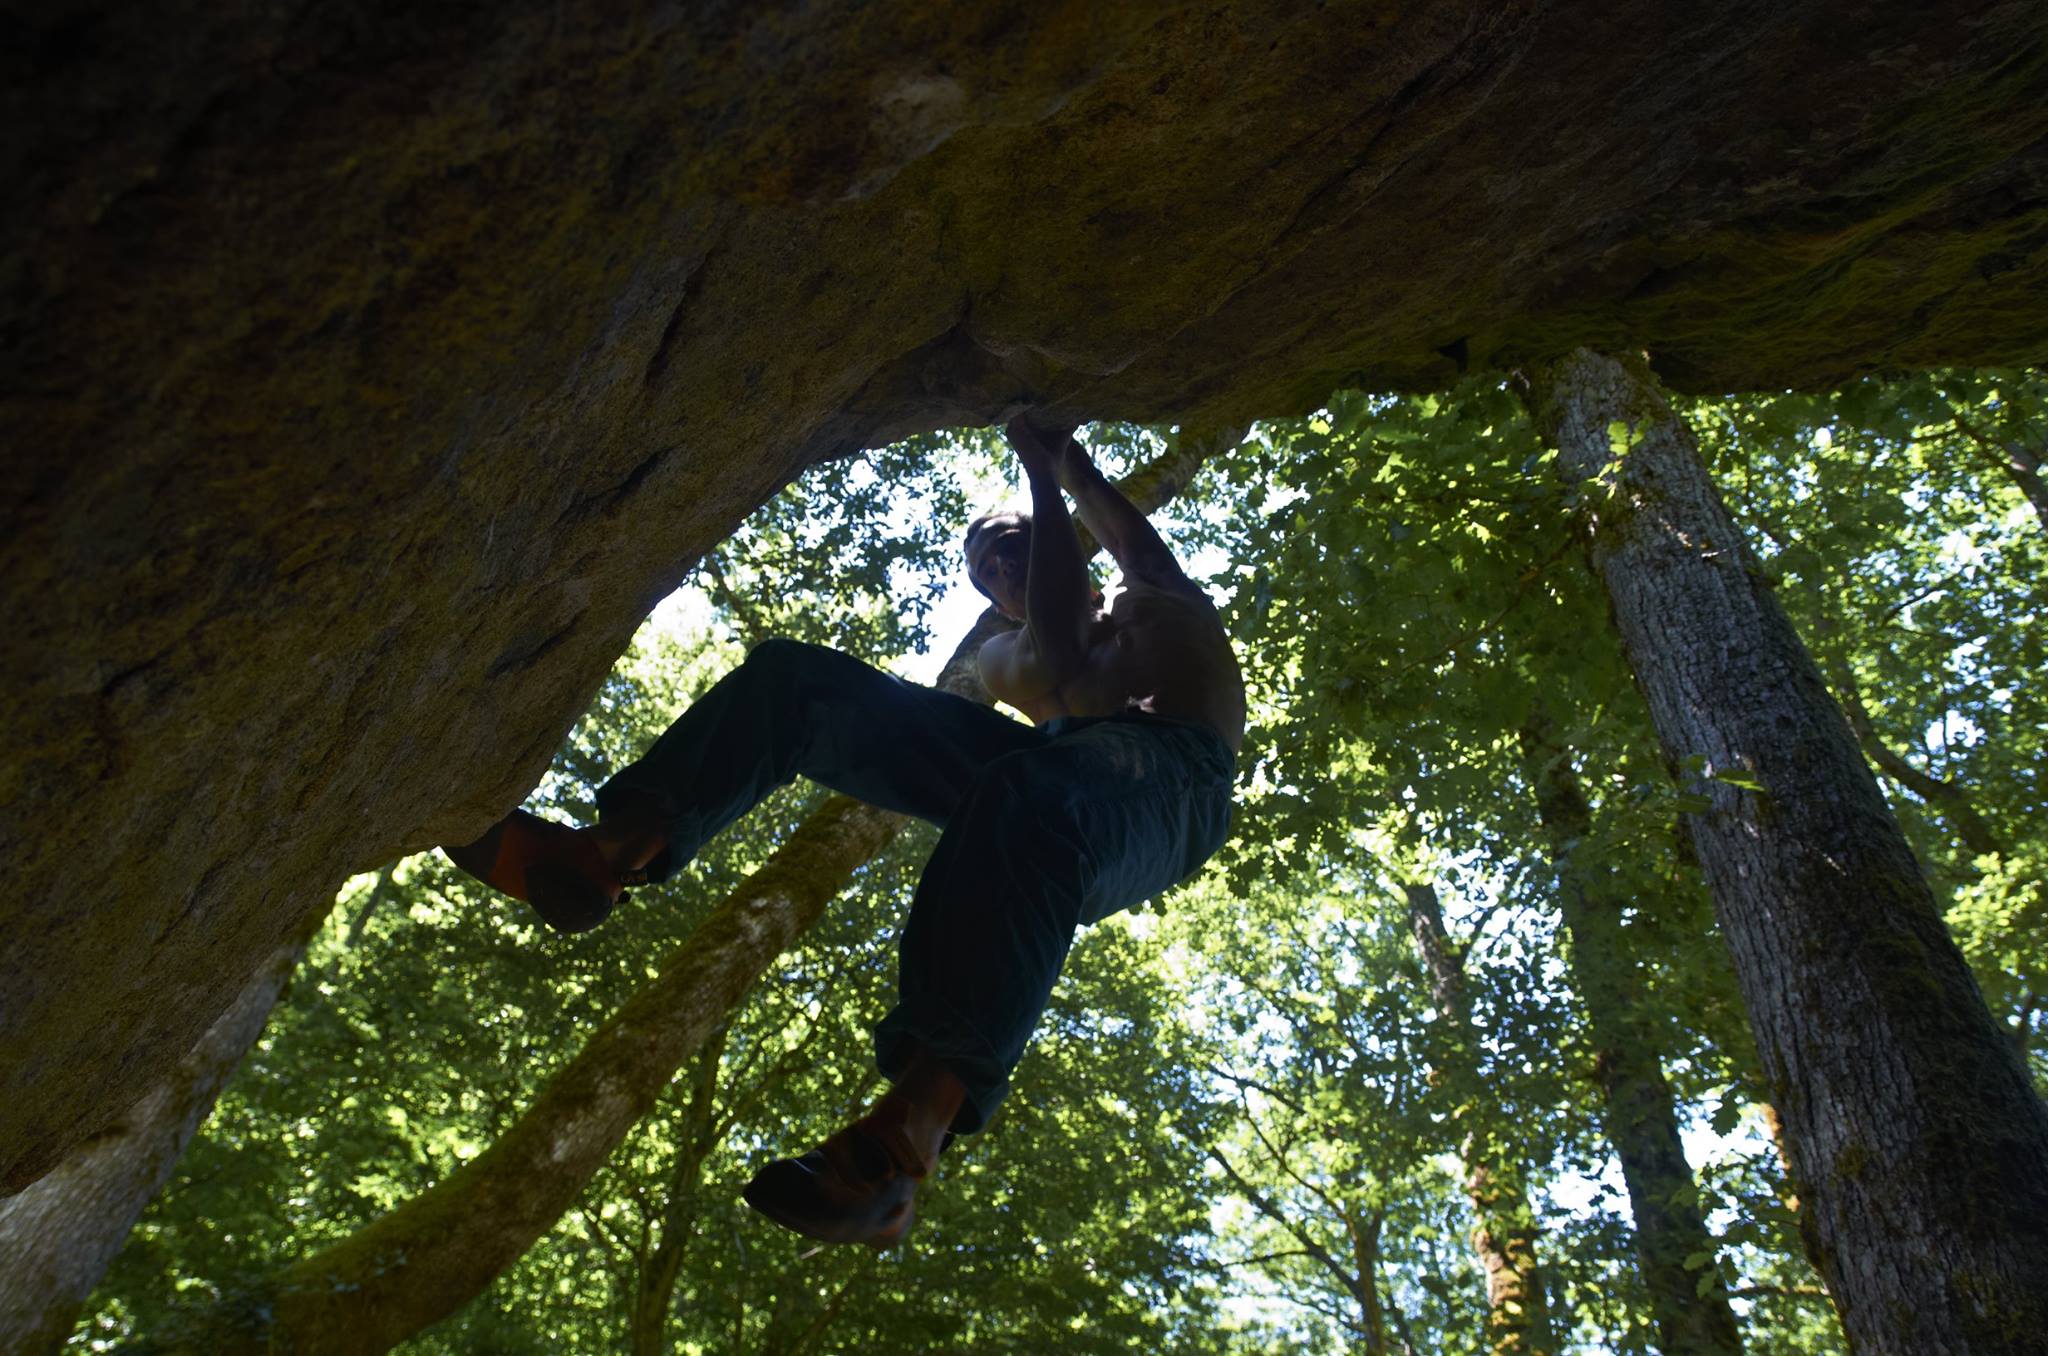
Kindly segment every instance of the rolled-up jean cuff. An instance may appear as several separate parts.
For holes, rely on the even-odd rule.
[[[599,787],[594,798],[600,819],[615,806],[622,795],[637,795],[652,799],[671,820],[670,841],[644,868],[648,883],[657,885],[666,881],[684,863],[678,860],[672,844],[676,841],[673,799],[656,785],[638,783],[632,775],[634,768],[629,766]]]
[[[893,1082],[900,1079],[915,1054],[922,1051],[941,1061],[966,1087],[966,1097],[950,1128],[957,1135],[973,1134],[983,1128],[1010,1089],[1009,1067],[974,1026],[937,997],[927,996],[915,1001],[899,1002],[874,1029],[874,1044],[878,1069]]]

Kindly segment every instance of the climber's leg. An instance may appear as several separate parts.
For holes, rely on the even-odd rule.
[[[900,1240],[913,1223],[915,1186],[931,1173],[964,1097],[964,1084],[933,1056],[919,1055],[900,1073],[891,1089],[863,1116],[802,1157],[774,1160],[759,1170],[742,1191],[745,1201],[785,1227],[825,1242],[856,1242],[883,1249]]]
[[[900,943],[899,1002],[876,1030],[877,1063],[894,1080],[921,1054],[936,1058],[961,1081],[964,1097],[950,1128],[961,1134],[980,1129],[1007,1091],[1010,1075],[1044,1009],[1078,927],[1148,900],[1196,870],[1223,842],[1229,823],[1233,755],[1213,732],[1200,725],[1136,714],[1051,723],[1048,744],[994,761],[952,818],[924,872]]]
[[[931,1171],[947,1133],[980,1129],[1001,1099],[1079,926],[1143,901],[1190,873],[1216,849],[1227,832],[1232,758],[1225,744],[1203,726],[1136,715],[1051,722],[1045,744],[993,760],[953,816],[921,880],[901,943],[901,1000],[877,1030],[877,1061],[894,1086],[867,1114],[800,1158],[774,1160],[757,1173],[743,1193],[750,1204],[784,1226],[820,1240],[886,1246],[901,1238],[914,1218],[915,1185]]]
[[[642,814],[651,806],[664,825],[667,845],[645,864],[649,879],[659,881],[690,859],[706,841],[772,791],[800,775],[866,802],[944,825],[984,766],[994,759],[1043,742],[1044,734],[978,703],[892,676],[834,650],[777,638],[764,642],[680,716],[642,757],[609,780],[596,797],[604,819],[637,802]]]
[[[714,834],[770,792],[800,774],[873,804],[943,824],[982,767],[991,759],[1043,741],[1039,731],[969,700],[899,679],[830,649],[780,639],[764,642],[682,715],[643,757],[612,778],[596,795],[602,821],[595,829],[573,830],[518,810],[470,845],[444,849],[456,864],[504,893],[530,901],[548,924],[564,932],[588,929],[606,917],[627,884],[663,880]]]
[[[589,830],[577,830],[516,808],[473,843],[457,846],[444,845],[442,849],[454,864],[503,894],[530,902],[546,923],[561,931],[583,931],[603,920],[632,879],[618,867]]]

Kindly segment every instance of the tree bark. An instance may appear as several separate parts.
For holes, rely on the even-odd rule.
[[[1353,1245],[1353,1269],[1360,1282],[1357,1295],[1360,1308],[1359,1325],[1362,1336],[1362,1356],[1388,1356],[1389,1348],[1386,1317],[1378,1286],[1380,1242],[1385,1216],[1385,1210],[1371,1210],[1362,1219],[1350,1214],[1345,1220]]]
[[[1461,1147],[1468,1196],[1478,1219],[1471,1240],[1487,1277],[1488,1305],[1486,1344],[1492,1356],[1542,1356],[1555,1350],[1536,1246],[1536,1230],[1519,1154],[1490,1131],[1500,1116],[1482,1114],[1477,1102],[1483,1086],[1477,1060],[1479,1033],[1473,1018],[1460,955],[1446,934],[1437,893],[1429,884],[1405,884],[1411,930],[1430,976],[1433,998],[1447,1032],[1440,1051],[1445,1077],[1461,1101],[1466,1131]]]
[[[835,794],[802,822],[765,864],[727,896],[542,1090],[525,1113],[489,1148],[445,1179],[336,1243],[268,1278],[259,1301],[209,1310],[169,1345],[219,1356],[284,1349],[305,1356],[382,1352],[468,1303],[554,1224],[685,1062],[698,1052],[777,956],[813,925],[854,872],[892,840],[905,818]],[[1184,434],[1169,450],[1119,484],[1132,501],[1149,514],[1179,491],[1206,457],[1243,436],[1235,430]],[[1014,624],[989,608],[965,637],[940,675],[937,686],[987,703],[974,661],[983,642]]]
[[[1622,910],[1633,901],[1609,881],[1580,866],[1575,850],[1592,832],[1591,809],[1569,758],[1546,719],[1538,714],[1520,731],[1523,755],[1556,877],[1559,914],[1570,939],[1570,966],[1589,1026],[1603,1099],[1602,1124],[1620,1162],[1631,1205],[1637,1254],[1664,1356],[1738,1356],[1742,1340],[1698,1198],[1696,1182],[1680,1138],[1674,1095],[1664,1076],[1623,937]]]
[[[316,928],[276,948],[196,1046],[109,1130],[80,1146],[58,1167],[16,1195],[0,1201],[0,1349],[21,1356],[57,1352],[69,1334],[83,1304],[122,1247],[136,1220],[165,1183],[197,1128],[212,1109],[222,1088],[260,1033]]]
[[[545,1086],[525,1113],[489,1149],[428,1190],[272,1278],[262,1329],[211,1330],[203,1343],[221,1353],[283,1349],[306,1355],[381,1352],[466,1304],[550,1228],[657,1098],[679,1067],[697,1052],[777,956],[818,919],[857,869],[895,836],[902,818],[836,795],[809,816],[762,867],[724,899],[662,966]]]
[[[1705,798],[1685,824],[1708,881],[1756,1036],[1772,1100],[1786,1120],[1804,1223],[1853,1348],[1865,1353],[2009,1353],[2039,1350],[2048,1315],[2039,1259],[2048,1255],[2048,1116],[1989,1011],[1858,748],[1856,738],[1724,508],[1687,427],[1673,414],[1644,365],[1579,350],[1534,376],[1533,407],[1560,450],[1560,472],[1580,488],[1591,563],[1606,587],[1615,624],[1671,766]]]

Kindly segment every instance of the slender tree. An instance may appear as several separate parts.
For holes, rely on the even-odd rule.
[[[1622,928],[1622,912],[1635,899],[1617,892],[1611,876],[1586,863],[1594,826],[1591,807],[1555,726],[1539,709],[1523,727],[1520,738],[1528,783],[1533,787],[1555,877],[1558,911],[1571,943],[1568,953],[1574,985],[1585,1009],[1602,1097],[1602,1125],[1620,1163],[1633,1217],[1636,1251],[1664,1356],[1734,1356],[1743,1346],[1679,1132],[1676,1104],[1648,1023]]]
[[[2039,1284],[2039,1258],[2048,1247],[2048,1116],[1941,921],[1924,879],[1862,756],[1852,731],[1722,504],[1688,428],[1672,411],[1642,362],[1579,350],[1532,373],[1531,402],[1579,496],[1589,554],[1669,762],[1703,800],[1685,824],[1707,878],[1755,1032],[1774,1103],[1785,1118],[1805,1223],[1852,1344],[1868,1352],[2006,1353],[2034,1349],[2048,1326],[2048,1288]]]
[[[1471,1240],[1486,1273],[1488,1298],[1487,1345],[1493,1356],[1540,1356],[1556,1350],[1536,1247],[1537,1229],[1519,1153],[1492,1130],[1499,1118],[1483,1115],[1476,1105],[1484,1085],[1478,1066],[1479,1031],[1471,1009],[1461,955],[1445,929],[1440,902],[1434,887],[1424,882],[1404,885],[1412,934],[1425,965],[1443,1033],[1436,1053],[1445,1080],[1455,1092],[1466,1129],[1461,1145],[1467,1192],[1477,1219]]]
[[[1244,1176],[1239,1167],[1221,1150],[1211,1149],[1210,1158],[1241,1197],[1297,1244],[1301,1254],[1311,1260],[1348,1295],[1357,1308],[1349,1327],[1358,1335],[1358,1348],[1364,1356],[1384,1356],[1389,1351],[1386,1315],[1379,1293],[1380,1237],[1386,1214],[1385,1209],[1357,1209],[1317,1188],[1317,1194],[1342,1226],[1348,1246],[1341,1255],[1331,1250],[1305,1222]]]
[[[667,1181],[657,1243],[638,1271],[629,1331],[629,1349],[633,1356],[658,1356],[667,1349],[666,1334],[669,1312],[687,1247],[695,1231],[704,1164],[723,1128],[716,1113],[715,1102],[727,1031],[722,1027],[693,1059],[688,1096],[681,1117],[676,1151]]]

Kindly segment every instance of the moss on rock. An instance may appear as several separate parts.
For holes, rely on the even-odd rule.
[[[1346,6],[1033,3],[669,7],[624,15],[522,1],[423,8],[375,0],[292,10],[181,4],[48,13],[10,29],[0,236],[0,427],[16,482],[0,516],[10,632],[0,687],[6,926],[0,933],[0,1179],[27,1181],[192,1043],[263,954],[348,873],[480,829],[522,794],[647,607],[749,510],[808,462],[921,428],[994,420],[1030,401],[1076,416],[1215,421],[1309,409],[1338,383],[1430,387],[1466,366],[1544,359],[1581,342],[1643,346],[1681,387],[1819,386],[1868,367],[2048,358],[2048,87],[2038,6],[1840,7],[1792,0],[1762,14],[1666,1],[1628,6],[1390,0]]]

